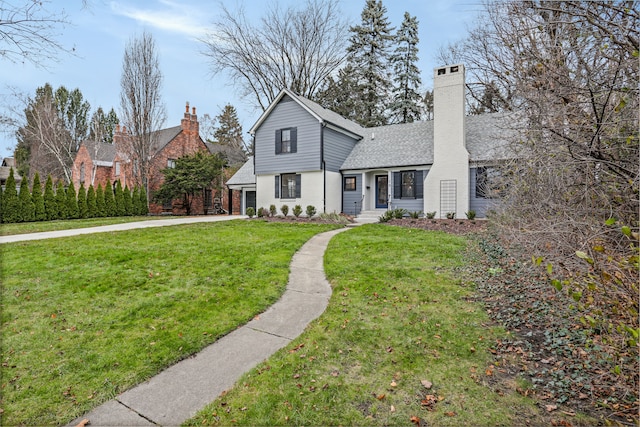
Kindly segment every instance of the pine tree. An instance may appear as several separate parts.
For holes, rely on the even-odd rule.
[[[3,221],[3,207],[4,191],[0,185],[0,223],[4,222]]]
[[[34,211],[35,211],[30,192],[28,183],[25,180],[20,187],[19,195],[20,213],[20,221],[25,222],[32,222],[34,219]]]
[[[81,183],[77,195],[78,217],[82,219],[87,217],[87,200],[86,191],[84,187],[84,183]]]
[[[113,187],[110,185],[106,185],[104,190],[105,210],[105,217],[112,217],[117,216],[117,211],[116,207]]]
[[[66,192],[67,215],[68,219],[78,219],[78,207],[77,196],[73,182],[70,182]]]
[[[419,120],[421,115],[421,96],[418,92],[421,84],[420,72],[417,66],[418,58],[418,22],[416,17],[411,17],[409,13],[405,12],[403,22],[395,37],[396,47],[390,58],[394,71],[394,80],[396,84],[393,90],[393,101],[391,105],[391,122],[396,123],[410,123]]]
[[[5,183],[5,189],[3,199],[4,222],[11,223],[19,222],[21,220],[20,209],[20,204],[17,191],[13,168],[11,167],[9,175]]]
[[[134,188],[132,196],[132,215],[136,216],[141,215],[141,208],[139,191],[139,187],[136,185]]]
[[[146,191],[144,187],[140,187],[140,215],[147,215],[149,211],[148,208],[148,201]]]
[[[96,212],[95,216],[98,217],[105,217],[106,215],[105,196],[105,192],[104,192],[101,184],[98,184],[98,186],[96,192]]]
[[[96,197],[95,191],[93,185],[90,185],[87,191],[87,196],[86,200],[87,208],[87,218],[93,218],[97,216],[96,213],[97,210]]]
[[[131,192],[128,186],[125,186],[123,193],[124,209],[125,213],[123,213],[127,216],[129,216],[133,215],[133,210]]]
[[[386,106],[390,97],[392,85],[389,69],[389,52],[390,44],[393,39],[391,33],[392,29],[386,16],[387,10],[383,5],[381,0],[367,0],[361,15],[362,21],[360,25],[354,26],[349,29],[352,34],[349,40],[350,44],[347,50],[350,55],[349,62],[358,74],[358,85],[359,93],[354,95],[363,103],[364,111],[364,116],[353,118],[364,127],[378,126],[387,124]]]
[[[124,198],[122,186],[120,180],[116,180],[116,186],[114,195],[115,205],[115,216],[124,216],[125,214]]]
[[[317,94],[315,101],[324,107],[339,114],[344,117],[355,121],[364,116],[364,105],[357,95],[363,91],[359,88],[358,75],[352,64],[347,64],[345,67],[339,70],[337,78],[334,80],[331,76],[327,78],[322,89]]]
[[[62,181],[58,181],[56,189],[56,202],[58,210],[58,219],[64,220],[68,218],[67,210],[66,193]]]
[[[47,180],[45,185],[44,200],[45,210],[46,216],[46,220],[54,220],[58,219],[58,209],[55,194],[53,190],[53,184],[51,175],[48,175]]]
[[[42,221],[46,220],[46,216],[45,205],[42,189],[38,172],[36,172],[33,180],[32,191],[31,195],[34,208],[34,221]]]

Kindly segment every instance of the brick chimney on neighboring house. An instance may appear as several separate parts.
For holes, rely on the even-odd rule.
[[[196,138],[199,134],[199,124],[197,118],[196,111],[196,107],[192,107],[192,111],[190,115],[189,110],[189,103],[187,102],[186,104],[184,116],[181,122],[181,126],[183,130],[188,134],[190,138]]]

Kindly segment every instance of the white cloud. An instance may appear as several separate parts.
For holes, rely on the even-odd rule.
[[[140,8],[115,1],[110,3],[111,10],[116,14],[132,19],[142,24],[149,25],[156,28],[167,31],[184,34],[193,37],[200,37],[207,33],[207,28],[202,24],[203,12],[192,6],[181,4],[168,0],[160,0],[155,8]]]

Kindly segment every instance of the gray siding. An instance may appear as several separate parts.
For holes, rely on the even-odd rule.
[[[348,174],[343,176],[342,181],[343,204],[342,208],[344,213],[350,215],[358,215],[362,209],[362,188],[363,178],[362,174]],[[356,191],[344,191],[344,177],[356,177]]]
[[[321,125],[316,119],[299,105],[285,96],[282,101],[276,106],[256,131],[255,136],[255,173],[259,175],[263,174],[314,171],[320,169],[320,139]],[[293,127],[297,128],[297,153],[275,154],[275,140],[276,130]]]
[[[481,218],[485,218],[488,210],[490,209],[491,205],[494,201],[493,199],[482,198],[476,196],[476,168],[470,168],[470,188],[469,203],[470,209],[476,211],[476,217]]]
[[[328,128],[324,128],[324,159],[326,163],[326,170],[334,172],[338,172],[355,145],[356,140],[348,136]]]

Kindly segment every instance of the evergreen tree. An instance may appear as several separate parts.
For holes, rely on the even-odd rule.
[[[139,186],[135,185],[132,196],[132,215],[141,215],[141,207],[139,191]]]
[[[0,223],[4,222],[3,221],[3,205],[4,191],[0,185]]]
[[[356,97],[363,103],[364,113],[363,117],[356,117],[355,120],[365,127],[379,126],[387,124],[386,106],[390,97],[392,85],[389,69],[389,51],[391,42],[394,38],[391,34],[392,29],[386,16],[387,10],[383,5],[381,0],[367,0],[361,15],[362,21],[360,25],[353,26],[349,30],[352,34],[349,40],[350,44],[347,50],[349,54],[349,61],[358,75],[358,86],[359,92]]]
[[[53,184],[51,175],[48,175],[47,180],[45,185],[44,200],[45,210],[46,216],[46,220],[54,220],[58,219],[58,209],[55,194],[53,190]]]
[[[122,186],[120,180],[116,180],[116,186],[114,195],[115,207],[115,216],[125,216],[125,211],[124,198]]]
[[[125,186],[123,193],[124,209],[125,213],[123,213],[127,216],[129,216],[133,215],[133,211],[132,200],[131,192],[128,186]]]
[[[56,192],[56,202],[58,210],[58,219],[64,220],[68,218],[67,209],[66,193],[63,185],[62,181],[58,181]]]
[[[68,219],[78,219],[78,207],[77,196],[73,182],[70,183],[66,191],[67,215]]]
[[[28,183],[24,179],[19,192],[20,216],[20,221],[25,222],[32,222],[34,219],[34,207],[29,189]]]
[[[213,135],[216,143],[230,148],[224,151],[230,164],[243,164],[246,160],[246,149],[243,137],[243,130],[238,118],[236,109],[230,104],[226,104],[222,112],[215,118],[219,125],[216,129]]]
[[[104,190],[105,210],[105,216],[110,217],[117,216],[117,211],[113,188],[111,185],[107,185]]]
[[[9,176],[5,183],[5,189],[3,199],[4,222],[11,223],[19,222],[21,220],[20,209],[20,204],[17,191],[13,168],[11,168]]]
[[[96,211],[95,216],[98,217],[105,217],[106,215],[105,196],[105,192],[104,192],[101,184],[98,184],[98,186],[96,190]]]
[[[84,187],[84,183],[81,183],[77,195],[78,217],[82,219],[87,217],[87,198],[86,191]]]
[[[31,195],[34,208],[34,221],[43,221],[47,219],[45,208],[45,204],[42,189],[38,172],[36,172],[33,180],[32,191]]]
[[[87,218],[93,218],[97,216],[97,211],[96,196],[95,191],[93,185],[90,185],[87,191],[87,196],[86,200],[87,208]]]
[[[148,201],[146,191],[145,189],[142,185],[140,188],[140,199],[139,197],[140,203],[140,215],[147,215],[149,211],[148,208]]]
[[[318,93],[315,99],[323,107],[335,112],[346,118],[357,121],[364,116],[364,106],[362,102],[358,97],[361,92],[358,81],[358,74],[350,63],[345,66],[345,67],[339,70],[337,78],[334,80],[331,76],[327,78],[322,89]]]
[[[396,47],[390,58],[394,71],[394,78],[395,86],[393,90],[393,101],[391,105],[391,122],[396,123],[410,123],[419,120],[421,115],[421,96],[418,92],[421,84],[420,72],[417,66],[418,58],[418,22],[416,17],[411,17],[409,13],[405,11],[403,23],[396,34]]]

